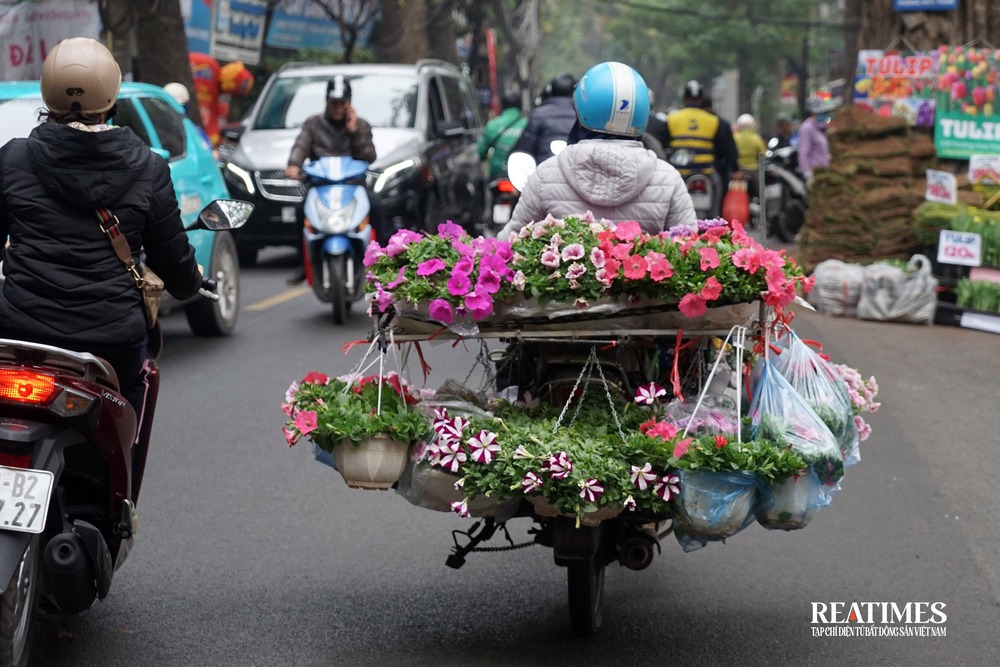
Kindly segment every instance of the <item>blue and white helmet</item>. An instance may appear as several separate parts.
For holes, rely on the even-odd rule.
[[[628,137],[637,137],[643,134],[647,126],[650,110],[649,90],[641,75],[631,67],[622,63],[609,61],[594,66],[587,71],[576,86],[573,98],[578,120],[583,127],[595,132]]]

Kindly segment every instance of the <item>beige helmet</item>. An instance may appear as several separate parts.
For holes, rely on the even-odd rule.
[[[87,38],[69,38],[58,43],[48,54],[43,65],[41,79],[41,90],[43,99],[49,111],[62,112],[78,111],[88,113],[100,113],[109,110],[115,103],[122,79],[119,67],[110,51],[98,41]]]

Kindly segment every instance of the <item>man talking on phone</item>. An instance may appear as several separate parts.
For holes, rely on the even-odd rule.
[[[370,163],[375,162],[376,156],[371,125],[357,114],[351,103],[351,84],[347,77],[337,74],[327,84],[325,113],[312,116],[305,120],[290,152],[285,174],[286,178],[297,179],[302,175],[302,166],[305,161],[325,157],[347,156]],[[372,226],[376,229],[380,242],[385,242],[381,221],[381,207],[374,196],[370,196],[372,208],[371,214]],[[299,242],[299,266],[286,280],[287,285],[297,285],[306,280],[302,246]],[[304,221],[304,204],[300,203],[297,209],[298,225],[302,225]]]

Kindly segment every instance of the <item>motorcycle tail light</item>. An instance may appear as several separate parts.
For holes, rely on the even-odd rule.
[[[513,185],[509,180],[504,179],[497,182],[497,191],[507,193],[512,193],[516,191]]]
[[[706,191],[707,187],[705,182],[699,180],[689,183],[688,187],[689,191]]]
[[[8,467],[13,467],[26,469],[31,467],[31,459],[30,455],[20,455],[4,453],[0,453],[0,465]]]
[[[46,405],[57,389],[54,376],[19,369],[0,369],[0,400],[39,405]]]

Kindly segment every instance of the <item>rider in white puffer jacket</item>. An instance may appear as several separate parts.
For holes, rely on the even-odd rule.
[[[649,112],[648,90],[642,78],[634,69],[618,62],[606,62],[591,68],[580,81],[573,96],[579,122],[570,138],[570,144],[556,156],[542,162],[528,179],[511,219],[498,235],[503,241],[529,223],[551,216],[583,215],[589,209],[595,218],[613,221],[637,221],[645,233],[656,233],[678,224],[693,224],[696,220],[693,205],[682,177],[673,166],[658,158],[640,142],[647,123]]]

